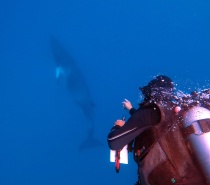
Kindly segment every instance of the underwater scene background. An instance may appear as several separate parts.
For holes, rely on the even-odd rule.
[[[122,101],[127,97],[137,108],[139,96],[139,87],[145,85],[155,76],[159,74],[169,75],[176,85],[176,89],[188,93],[194,90],[209,88],[210,50],[210,1],[206,0],[179,0],[173,1],[135,0],[131,1],[121,0],[91,0],[87,1],[83,0],[38,0],[34,1],[18,0],[0,1],[0,65],[0,185],[76,185],[89,184],[96,185],[119,184],[124,185],[133,184],[137,179],[137,166],[129,153],[129,165],[122,165],[119,173],[115,172],[114,164],[109,161],[109,149],[107,143],[107,135],[116,119],[129,116],[127,112],[122,109]],[[73,74],[73,91],[68,85],[65,78],[56,80],[56,68],[61,60],[54,55],[60,48],[53,50],[51,38],[55,38],[62,46],[61,51],[65,50],[66,60],[73,63],[68,66],[68,73]],[[80,147],[88,135],[90,128],[95,128],[91,131],[100,144],[95,146]],[[89,112],[94,123],[90,126],[88,118]],[[84,101],[91,102],[90,106],[81,105]]]

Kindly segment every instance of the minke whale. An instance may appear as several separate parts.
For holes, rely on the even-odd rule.
[[[55,37],[51,37],[50,40],[51,47],[56,66],[55,75],[55,77],[57,81],[64,80],[70,93],[73,98],[75,102],[81,109],[89,125],[88,128],[88,135],[85,141],[80,145],[79,150],[87,149],[88,148],[101,146],[103,145],[99,140],[94,137],[95,132],[94,131],[94,111],[95,105],[93,101],[85,78],[83,74],[69,53],[59,41]]]

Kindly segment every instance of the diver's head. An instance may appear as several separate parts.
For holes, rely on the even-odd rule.
[[[141,91],[144,97],[144,100],[152,100],[150,99],[159,100],[166,100],[171,99],[174,91],[174,86],[172,80],[168,77],[163,75],[159,75],[154,78],[154,79],[149,82],[147,86],[141,87],[139,88]]]

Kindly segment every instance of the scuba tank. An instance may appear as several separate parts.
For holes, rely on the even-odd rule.
[[[209,185],[210,183],[210,111],[207,109],[202,107],[196,106],[195,106],[191,108],[184,114],[182,124],[184,128],[184,132],[187,140],[189,142],[190,148],[195,155],[203,173],[206,180]]]

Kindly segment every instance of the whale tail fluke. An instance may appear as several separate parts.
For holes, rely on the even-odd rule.
[[[87,149],[101,147],[105,145],[100,141],[100,140],[95,137],[94,137],[92,129],[91,128],[88,132],[87,138],[86,138],[84,142],[83,141],[79,147],[79,151],[81,151]]]

